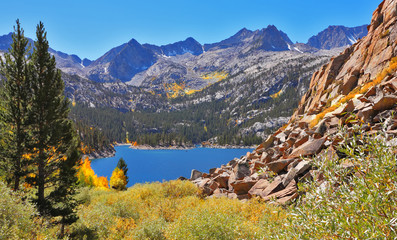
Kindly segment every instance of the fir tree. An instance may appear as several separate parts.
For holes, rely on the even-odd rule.
[[[27,167],[28,161],[24,156],[28,139],[28,129],[27,121],[31,98],[30,83],[31,82],[28,64],[28,56],[30,48],[28,40],[24,36],[24,32],[20,25],[19,19],[17,20],[12,37],[13,41],[8,53],[6,53],[0,64],[1,73],[4,78],[3,87],[1,97],[2,107],[1,111],[2,133],[1,166],[6,174],[6,179],[8,183],[12,183],[14,190],[18,190],[20,184],[21,178],[25,176]]]
[[[123,170],[123,172],[126,178],[126,184],[128,184],[128,174],[127,176],[128,169],[127,165],[124,159],[122,158],[120,158],[118,162],[117,167],[118,168],[122,170]]]
[[[64,229],[64,225],[73,222],[76,218],[74,212],[75,205],[73,198],[75,183],[77,182],[76,169],[80,156],[78,151],[79,143],[72,121],[68,119],[69,107],[70,102],[64,95],[64,85],[60,72],[56,67],[55,58],[48,53],[49,46],[46,36],[45,29],[42,22],[37,25],[35,47],[32,56],[32,86],[33,96],[31,113],[30,118],[34,143],[31,148],[35,150],[34,162],[37,167],[34,172],[35,176],[31,184],[37,188],[37,197],[35,200],[41,215],[61,218],[62,230]]]

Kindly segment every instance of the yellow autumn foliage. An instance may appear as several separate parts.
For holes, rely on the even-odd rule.
[[[93,169],[91,167],[91,162],[87,156],[84,160],[82,160],[77,174],[79,182],[82,184],[89,186],[96,187],[103,189],[108,189],[108,181],[106,177],[98,177],[95,173]]]
[[[201,89],[194,89],[188,88],[187,89],[185,81],[179,84],[175,82],[173,83],[169,83],[163,84],[163,88],[166,94],[167,98],[173,99],[178,97],[187,95],[191,95],[197,92],[199,92],[216,82],[222,81],[222,80],[226,79],[229,75],[227,72],[223,71],[219,72],[214,72],[205,74],[200,77],[204,80],[215,80],[215,82],[210,82],[209,85]]]
[[[95,229],[98,239],[261,239],[265,236],[271,236],[286,224],[286,211],[279,207],[266,204],[256,199],[252,199],[245,203],[237,200],[232,200],[225,198],[204,200],[199,189],[191,182],[178,180],[169,182],[145,184],[137,184],[124,191],[103,191],[95,189],[89,189],[89,203],[84,205],[78,210],[79,220],[78,226],[84,229]]]
[[[223,71],[219,72],[215,72],[206,74],[201,76],[202,79],[207,80],[216,79],[217,81],[221,81],[227,78],[230,75],[227,72]]]
[[[283,92],[282,88],[280,91],[270,96],[271,98],[275,99],[279,97]]]
[[[347,102],[355,97],[359,94],[364,94],[373,87],[381,83],[387,76],[391,74],[397,70],[397,57],[395,57],[390,60],[389,67],[388,67],[384,69],[371,81],[363,85],[358,86],[354,89],[347,95],[342,98],[336,103],[323,111],[321,113],[317,114],[315,119],[311,121],[310,126],[310,127],[314,127],[315,126],[323,119],[326,114],[332,112],[338,108],[343,104]]]
[[[117,190],[125,190],[127,184],[126,177],[123,170],[116,167],[114,170],[110,179],[110,187]]]

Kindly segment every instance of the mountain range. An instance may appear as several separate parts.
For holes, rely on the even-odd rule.
[[[254,31],[243,29],[229,38],[217,43],[203,45],[191,38],[172,44],[161,46],[140,43],[133,39],[126,43],[112,49],[96,60],[92,61],[50,49],[51,53],[55,56],[58,68],[62,70],[65,83],[65,93],[80,108],[75,117],[102,130],[113,141],[123,141],[127,132],[137,137],[148,134],[179,134],[192,143],[198,143],[208,140],[217,144],[224,137],[226,143],[241,144],[237,139],[246,136],[256,136],[263,139],[273,129],[287,122],[290,115],[309,86],[310,76],[324,63],[366,34],[366,26],[351,28],[332,26],[312,38],[306,43],[293,43],[285,33],[271,25],[263,29]],[[113,108],[125,113],[134,112],[133,115],[118,116],[114,121],[124,122],[125,127],[120,128],[106,122],[110,115],[101,110],[95,113],[95,117],[88,118],[85,114],[95,108]],[[5,51],[11,42],[11,34],[0,37],[0,50]],[[201,132],[205,126],[205,133],[191,133],[191,128]],[[169,118],[166,123],[164,112]],[[152,119],[148,123],[147,115]]]
[[[231,37],[217,43],[209,44],[201,44],[191,37],[187,38],[186,40],[167,45],[159,46],[148,44],[141,44],[134,39],[132,39],[128,42],[112,49],[96,60],[92,61],[86,58],[82,59],[76,55],[72,54],[68,54],[52,49],[49,50],[56,58],[58,67],[64,72],[74,74],[99,82],[113,82],[117,81],[128,82],[133,81],[134,76],[147,70],[158,62],[170,57],[181,56],[185,54],[190,54],[194,56],[199,56],[209,51],[217,51],[222,49],[237,48],[249,45],[253,49],[273,52],[282,51],[315,52],[323,49],[328,50],[351,45],[367,34],[367,25],[352,28],[341,26],[330,26],[319,34],[310,38],[306,44],[300,43],[293,44],[288,35],[278,29],[272,25],[267,26],[269,27],[260,30],[252,31],[245,28],[241,30]],[[11,34],[0,36],[0,51],[7,51],[12,41]],[[34,42],[30,39],[32,46]]]
[[[328,50],[353,44],[353,43],[367,34],[366,25],[360,27],[350,28],[342,26],[331,26],[317,35],[310,38],[306,44],[293,44],[285,32],[278,30],[275,26],[271,25],[266,28],[260,30],[252,31],[245,29],[241,30],[233,36],[220,42],[211,44],[201,44],[194,39],[190,37],[183,41],[178,42],[162,46],[157,46],[149,44],[141,44],[134,39],[132,39],[127,43],[112,49],[96,60],[91,62],[86,59],[82,60],[74,55],[68,55],[58,52],[53,51],[59,62],[59,68],[68,73],[73,73],[86,78],[99,82],[113,82],[117,81],[126,82],[132,82],[133,85],[141,85],[139,79],[133,79],[137,74],[143,73],[160,61],[171,61],[170,57],[182,56],[186,54],[194,56],[201,56],[207,52],[211,52],[233,48],[241,48],[245,46],[250,46],[250,50],[260,50],[274,52],[285,51],[314,52],[324,49]]]

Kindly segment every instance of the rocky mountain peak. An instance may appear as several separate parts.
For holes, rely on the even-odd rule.
[[[293,43],[285,33],[279,30],[273,25],[269,25],[268,27],[258,31],[254,32],[255,36],[254,38],[256,43],[256,47],[259,49],[266,51],[285,51],[290,50],[290,45],[294,44]]]
[[[10,33],[6,35],[0,36],[0,50],[4,51],[8,51],[9,48],[12,42],[12,34],[13,34],[11,31]]]
[[[347,46],[351,45],[357,42],[357,40],[367,35],[367,25],[363,25],[358,27],[350,28],[343,26],[330,26],[315,36],[311,37],[308,41],[307,45],[320,49],[325,49],[329,50],[329,49]]]
[[[141,45],[136,39],[132,38],[127,44],[130,46],[135,47],[140,47]]]
[[[258,196],[268,200],[274,199],[279,203],[285,203],[297,197],[297,182],[303,179],[313,179],[318,181],[320,186],[322,180],[312,171],[310,161],[303,161],[302,157],[309,158],[317,154],[331,154],[336,155],[336,149],[342,140],[337,136],[338,128],[342,125],[346,128],[348,134],[354,134],[354,123],[360,124],[360,134],[371,136],[379,130],[386,129],[386,134],[391,138],[397,137],[397,115],[393,113],[397,105],[397,0],[384,0],[373,14],[371,24],[368,28],[368,35],[360,40],[337,56],[332,58],[329,63],[313,74],[309,90],[302,98],[298,108],[287,124],[272,134],[252,152],[221,167],[212,169],[209,174],[203,174],[193,171],[191,179],[209,195],[224,196],[231,198],[245,199]],[[259,175],[258,168],[264,168],[265,172]],[[276,174],[272,181],[268,179],[272,174]]]
[[[252,31],[247,29],[248,28],[244,28],[242,29],[235,34],[235,36],[246,37],[251,35],[252,33]]]

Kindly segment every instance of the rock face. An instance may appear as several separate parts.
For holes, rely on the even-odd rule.
[[[308,41],[307,45],[319,49],[329,49],[352,45],[360,39],[366,36],[368,31],[367,29],[367,25],[363,25],[358,27],[350,28],[342,26],[330,26],[326,29],[315,36],[311,37]]]
[[[158,47],[158,46],[148,44],[144,44],[143,46],[150,49],[156,53],[157,54],[167,56],[169,57],[172,56],[182,55],[188,53],[192,54],[197,56],[203,53],[203,48],[201,44],[194,39],[190,37],[186,39],[186,40]]]
[[[361,120],[365,122],[361,130],[369,134],[384,127],[390,136],[397,136],[397,116],[392,112],[396,109],[397,98],[397,0],[384,0],[373,14],[371,24],[368,28],[368,35],[347,49],[338,56],[333,58],[317,72],[313,74],[309,89],[302,99],[297,109],[287,124],[274,133],[251,153],[218,169],[214,173],[207,176],[209,180],[215,177],[217,171],[222,171],[230,175],[228,186],[217,191],[231,192],[236,184],[230,184],[230,180],[236,182],[235,177],[238,169],[238,165],[243,163],[250,165],[251,174],[238,181],[239,186],[238,191],[234,191],[239,199],[256,196],[268,201],[284,204],[297,197],[297,182],[312,179],[322,182],[322,177],[312,167],[310,161],[303,161],[301,157],[309,157],[316,154],[325,154],[326,149],[331,150],[326,154],[336,154],[334,148],[342,140],[335,135],[339,125],[343,124],[349,130],[352,126],[352,119]],[[257,166],[264,166],[261,172],[257,172]],[[235,197],[224,193],[225,197]],[[348,168],[353,166],[344,166]]]
[[[144,47],[134,39],[132,39],[127,43],[112,49],[103,56],[92,63],[85,71],[86,76],[90,79],[100,82],[113,82],[119,80],[123,82],[129,81],[134,75],[147,69],[155,63],[158,57],[151,50]]]

